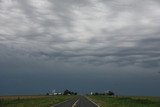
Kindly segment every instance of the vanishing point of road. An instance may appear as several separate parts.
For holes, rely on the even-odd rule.
[[[81,97],[71,99],[57,105],[51,107],[99,107],[99,106],[90,100],[83,96],[79,96]]]

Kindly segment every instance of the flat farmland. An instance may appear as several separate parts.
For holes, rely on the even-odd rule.
[[[49,107],[56,104],[72,98],[76,96],[65,96],[61,95],[63,96],[0,96],[0,107]]]
[[[101,107],[160,107],[160,97],[150,97],[144,96],[146,97],[142,96],[126,96],[128,97],[124,96],[112,96],[114,97],[108,96],[89,96],[89,98],[93,100],[95,102]]]

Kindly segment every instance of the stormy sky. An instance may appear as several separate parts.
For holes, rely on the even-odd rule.
[[[63,91],[64,89],[68,89],[82,93],[93,91],[99,91],[112,90],[121,95],[160,95],[160,25],[160,0],[0,0],[0,95],[21,94],[35,94],[44,93],[53,89],[59,91]]]

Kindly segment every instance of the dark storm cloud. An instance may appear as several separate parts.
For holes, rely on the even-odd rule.
[[[0,0],[0,87],[0,95],[13,94],[21,93],[19,94],[29,93],[29,94],[42,92],[44,93],[55,88],[59,90],[67,89],[75,89],[81,92],[106,90],[110,89],[117,90],[118,93],[122,93],[126,95],[151,95],[160,95],[159,91],[160,89],[159,83],[160,79],[157,73],[160,68],[160,30],[160,4],[159,0],[81,0]]]
[[[147,39],[141,40],[137,42],[137,45],[132,48],[122,48],[118,51],[110,53],[106,48],[93,50],[92,49],[84,50],[86,49],[78,50],[75,52],[71,50],[69,51],[65,51],[50,53],[43,53],[45,52],[38,53],[41,55],[39,56],[44,55],[50,59],[57,58],[60,60],[64,61],[72,61],[70,60],[76,61],[80,61],[92,64],[97,63],[104,65],[105,64],[110,63],[114,63],[120,65],[126,66],[127,65],[137,65],[147,67],[158,67],[160,63],[160,47],[159,49],[160,43],[160,39],[158,38],[149,38]]]

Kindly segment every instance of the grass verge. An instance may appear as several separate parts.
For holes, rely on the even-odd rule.
[[[99,107],[160,107],[160,97],[140,97],[136,96],[128,97],[121,97],[123,96],[119,97],[121,96],[117,97],[103,96],[87,96],[90,98],[99,105],[101,106]]]
[[[49,107],[56,104],[64,101],[74,97],[75,96],[2,96],[4,97],[0,97],[0,107]]]

